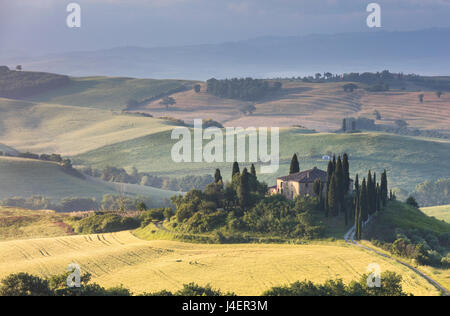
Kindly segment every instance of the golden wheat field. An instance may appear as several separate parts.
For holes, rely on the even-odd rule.
[[[9,241],[0,242],[0,278],[12,273],[23,271],[44,276],[62,273],[70,263],[78,263],[83,271],[91,273],[95,282],[107,287],[123,284],[135,293],[150,292],[165,289],[172,290],[179,289],[183,284],[194,282],[201,285],[210,284],[225,291],[232,291],[240,295],[259,295],[270,287],[307,279],[317,282],[322,282],[330,278],[341,278],[347,282],[361,277],[370,263],[379,263],[383,271],[389,270],[403,274],[404,289],[416,295],[438,295],[437,291],[423,279],[406,268],[387,259],[341,242],[300,245],[260,245],[256,244],[238,245],[214,245],[192,244],[170,241],[145,241],[137,238],[130,232],[119,233],[79,236],[68,236],[52,238]]]

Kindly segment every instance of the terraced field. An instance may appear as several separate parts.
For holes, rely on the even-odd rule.
[[[194,282],[203,285],[210,283],[215,287],[227,291],[233,291],[240,295],[259,295],[265,290],[273,286],[306,279],[321,283],[329,278],[341,278],[347,282],[358,278],[365,273],[368,265],[375,262],[381,265],[383,271],[389,270],[402,273],[404,289],[417,295],[437,295],[436,290],[424,280],[402,266],[394,262],[340,242],[302,245],[203,245],[166,241],[146,241],[136,238],[129,231],[121,233],[81,236],[72,236],[52,238],[0,242],[0,278],[12,273],[24,271],[45,276],[64,272],[67,265],[73,262],[80,264],[82,270],[92,274],[94,281],[104,286],[116,286],[121,284],[132,289],[135,293],[150,292],[165,289],[173,290],[178,289],[185,283]]]

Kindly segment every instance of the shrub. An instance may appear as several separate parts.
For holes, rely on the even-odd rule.
[[[129,217],[123,217],[116,214],[107,214],[99,215],[95,214],[87,217],[81,220],[75,224],[75,231],[78,233],[87,234],[104,233],[115,232],[134,229],[139,227],[140,223],[138,219]]]

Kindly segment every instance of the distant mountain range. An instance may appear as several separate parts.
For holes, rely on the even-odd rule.
[[[124,47],[93,51],[72,52],[35,57],[3,56],[1,64],[15,65],[22,64],[25,70],[36,70],[80,76],[100,75],[154,78],[169,78],[200,79],[249,76],[266,78],[271,77],[285,77],[300,76],[329,71],[333,73],[375,71],[387,69],[397,72],[416,73],[427,75],[450,75],[450,28],[433,29],[405,32],[396,32],[378,31],[362,33],[348,33],[329,35],[311,35],[299,37],[265,37],[243,41],[201,45],[146,48],[140,47]]]

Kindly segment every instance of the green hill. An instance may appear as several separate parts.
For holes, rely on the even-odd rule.
[[[280,131],[280,154],[281,164],[280,169],[275,175],[262,175],[261,178],[271,184],[275,182],[276,176],[288,174],[290,160],[294,152],[298,152],[300,159],[300,168],[304,170],[316,166],[326,170],[327,162],[320,158],[328,152],[342,153],[347,152],[350,156],[352,177],[357,173],[366,173],[368,169],[381,173],[385,167],[388,171],[391,187],[399,187],[412,191],[417,184],[429,179],[442,177],[450,168],[450,161],[442,158],[447,156],[450,149],[450,142],[416,138],[380,133],[340,134],[305,134],[298,129],[288,129]],[[171,139],[170,130],[103,147],[74,157],[80,164],[92,165],[100,168],[109,164],[118,167],[130,168],[134,166],[141,171],[153,172],[158,174],[182,176],[192,174],[212,174],[217,167],[221,168],[223,175],[227,178],[231,171],[231,163],[208,164],[200,163],[173,163],[171,157],[171,147],[177,142]]]
[[[133,99],[140,102],[162,94],[179,91],[186,85],[191,86],[193,82],[182,80],[165,80],[143,79],[104,77],[85,77],[81,78],[71,78],[70,83],[62,88],[49,91],[32,97],[29,99],[38,102],[78,106],[112,110],[121,110],[125,108],[128,100]]]
[[[157,203],[162,203],[164,199],[169,198],[175,194],[175,192],[140,186],[112,184],[96,180],[84,179],[72,176],[65,172],[62,167],[55,163],[27,159],[0,157],[0,199],[17,196],[28,197],[39,195],[58,200],[67,197],[95,197],[99,202],[104,194],[119,194],[123,193],[131,196],[144,195],[148,197]]]
[[[80,107],[22,101],[0,98],[0,142],[23,152],[28,151],[39,153],[59,153],[65,155],[74,155],[95,149],[103,146],[170,129],[173,127],[161,120],[135,115],[128,115],[112,111]]]
[[[431,216],[441,220],[443,220],[450,224],[450,205],[442,205],[444,206],[439,206],[422,208],[421,210],[426,214],[429,216]]]

